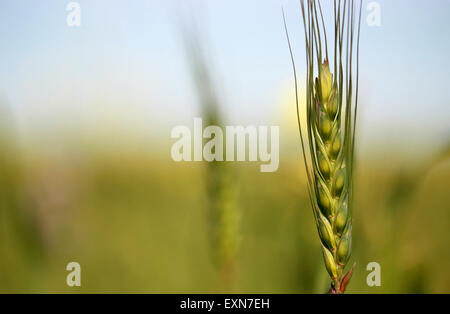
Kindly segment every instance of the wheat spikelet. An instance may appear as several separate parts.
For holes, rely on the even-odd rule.
[[[359,7],[358,29],[355,28],[355,6],[353,0],[334,0],[334,70],[332,75],[329,62],[327,36],[320,0],[307,0],[306,3],[302,0],[301,5],[305,32],[307,65],[306,114],[306,135],[303,134],[297,95],[297,112],[303,155],[308,176],[309,192],[322,249],[326,268],[332,280],[331,293],[343,293],[352,275],[352,268],[344,276],[344,270],[352,251],[352,202],[355,135],[355,127],[358,92],[358,76],[359,34],[361,15],[361,1]],[[356,80],[353,80],[354,46],[354,39],[356,43]],[[295,66],[289,38],[286,32],[294,70],[295,83],[297,88]],[[353,84],[357,85],[353,96]]]

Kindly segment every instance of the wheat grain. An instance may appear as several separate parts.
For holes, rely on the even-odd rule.
[[[306,3],[302,0],[301,3],[306,43],[307,71],[306,104],[306,136],[303,133],[297,94],[297,115],[303,154],[309,185],[308,190],[320,239],[326,269],[332,280],[330,292],[335,293],[343,293],[348,285],[353,268],[343,275],[352,250],[352,206],[355,130],[358,92],[359,54],[359,38],[361,14],[361,1],[359,7],[358,29],[355,29],[355,5],[353,0],[334,1],[334,77],[330,69],[326,28],[320,1],[316,0],[307,0]],[[286,28],[286,33],[292,60],[297,93],[297,83],[293,54]],[[354,39],[356,43],[356,61],[354,57]],[[356,62],[356,71],[353,71],[353,62]],[[357,85],[353,96],[353,84]],[[356,73],[356,81],[352,80]]]

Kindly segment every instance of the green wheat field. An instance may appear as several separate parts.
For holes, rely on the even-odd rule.
[[[258,164],[231,164],[235,174],[240,216],[240,248],[236,258],[238,267],[232,287],[221,289],[220,279],[212,261],[208,232],[207,204],[204,180],[206,168],[204,163],[176,163],[167,157],[169,152],[151,152],[140,149],[101,150],[85,147],[84,151],[62,161],[46,156],[21,156],[5,143],[2,153],[1,166],[0,292],[107,292],[196,293],[231,292],[252,293],[324,293],[328,285],[306,189],[306,184],[300,156],[282,154],[279,170],[273,173],[260,173]],[[354,246],[351,262],[356,261],[355,275],[348,289],[348,293],[413,293],[448,292],[450,288],[450,253],[448,247],[450,212],[450,167],[448,150],[444,150],[431,159],[410,166],[402,157],[396,161],[395,154],[381,156],[359,159],[355,177]],[[66,284],[66,264],[76,260],[81,266],[82,286],[70,288]],[[381,287],[368,287],[366,264],[375,261],[381,265]]]

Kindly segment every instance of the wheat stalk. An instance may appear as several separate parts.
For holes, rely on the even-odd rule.
[[[319,235],[326,269],[332,280],[330,293],[344,293],[352,274],[353,267],[344,275],[344,271],[352,251],[352,205],[355,131],[358,93],[359,57],[359,39],[362,3],[359,4],[359,18],[355,29],[355,19],[356,8],[353,0],[334,0],[334,76],[331,71],[329,62],[327,36],[320,0],[305,0],[301,0],[301,6],[305,33],[307,68],[306,99],[306,135],[303,135],[300,109],[298,104],[297,83],[294,60],[288,34],[285,28],[294,71],[296,90],[297,115],[303,155],[308,179],[308,190]],[[355,93],[353,96],[353,84],[355,84]],[[352,67],[356,61],[356,71]],[[353,55],[356,47],[356,60]],[[357,80],[352,80],[355,73]]]

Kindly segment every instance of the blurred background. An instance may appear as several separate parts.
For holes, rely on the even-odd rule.
[[[299,73],[301,99],[305,72],[304,40],[299,1],[283,0],[95,1],[79,0],[81,26],[68,27],[66,1],[3,0],[0,6],[0,287],[0,292],[104,292],[195,293],[226,292],[255,293],[323,293],[329,286],[307,193],[306,180],[296,122],[293,79],[281,12],[284,7]],[[361,31],[360,82],[352,262],[356,262],[355,274],[347,291],[355,293],[450,293],[450,192],[450,102],[447,94],[450,45],[449,1],[374,1],[380,5],[380,26],[370,26],[366,20],[370,13],[364,0]],[[280,166],[276,173],[260,173],[258,163],[234,163],[174,162],[170,156],[172,128],[179,125],[193,126],[194,116],[219,125],[280,125]],[[66,286],[66,265],[73,260],[81,265],[81,287]],[[366,286],[366,264],[377,261],[381,267],[381,287]],[[330,14],[331,1],[322,1],[325,15]]]

